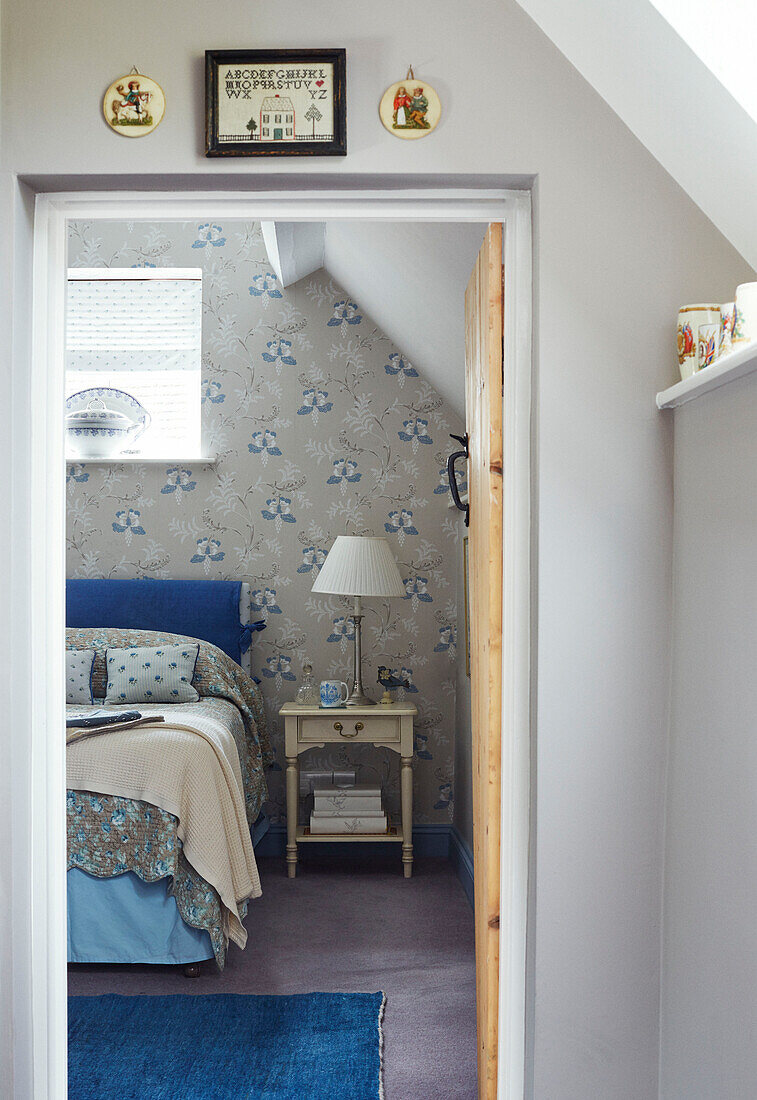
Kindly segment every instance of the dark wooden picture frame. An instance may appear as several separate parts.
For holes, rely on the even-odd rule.
[[[206,157],[235,156],[346,156],[346,49],[288,49],[284,50],[206,50]],[[244,70],[257,65],[271,66],[277,64],[305,73],[325,64],[332,67],[333,78],[332,97],[333,122],[332,133],[326,138],[308,140],[307,135],[297,134],[293,118],[291,138],[285,139],[286,130],[278,129],[279,140],[263,140],[263,128],[250,119],[250,138],[239,140],[223,140],[218,128],[223,120],[222,108],[219,104],[219,67],[232,65]],[[240,76],[238,89],[243,99],[251,99],[251,108],[264,89],[254,87],[255,80]],[[298,92],[305,90],[313,97],[316,114],[315,97],[320,96],[323,89],[315,89],[316,80],[306,75],[297,79]],[[286,80],[271,84],[270,91],[277,97],[288,88]],[[312,123],[315,132],[316,122],[313,118]]]

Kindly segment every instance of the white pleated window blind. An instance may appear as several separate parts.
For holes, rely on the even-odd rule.
[[[151,418],[150,427],[125,450],[141,457],[164,458],[192,458],[201,456],[201,413],[202,269],[103,269],[69,269],[66,328],[66,397],[89,388],[111,387],[129,394],[147,409]]]

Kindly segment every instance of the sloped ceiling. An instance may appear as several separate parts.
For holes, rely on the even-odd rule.
[[[332,278],[353,298],[454,410],[464,417],[464,292],[486,229],[485,223],[335,221],[326,223],[263,223],[263,237],[273,269],[284,286],[288,286],[323,266]]]
[[[583,0],[579,3],[567,3],[563,0],[518,0],[519,4],[695,202],[752,267],[757,267],[757,124],[648,0]],[[743,21],[732,26],[734,36],[751,33]],[[710,7],[709,18],[717,21],[724,17],[715,4]]]
[[[383,222],[329,222],[326,229],[324,266],[337,283],[350,293],[433,387],[460,415],[464,415],[464,292],[487,226],[481,223]]]
[[[324,266],[325,222],[288,222],[262,220],[261,231],[268,258],[279,282],[286,288]]]
[[[716,6],[718,18],[712,20],[713,0],[650,0],[656,8],[751,117],[757,121],[757,82],[755,78],[755,55],[757,51],[757,8],[752,0],[719,0]]]

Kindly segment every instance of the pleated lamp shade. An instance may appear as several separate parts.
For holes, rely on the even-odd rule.
[[[312,587],[312,592],[317,592],[359,596],[401,597],[405,595],[405,588],[388,542],[385,538],[360,536],[338,536],[328,554],[319,574]]]

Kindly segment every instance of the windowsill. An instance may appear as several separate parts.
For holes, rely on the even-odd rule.
[[[184,457],[180,456],[150,457],[134,455],[130,455],[103,457],[82,457],[74,455],[66,455],[65,460],[67,464],[76,464],[84,466],[91,465],[183,465],[192,464],[196,466],[214,466],[219,458],[218,453],[206,456]]]

